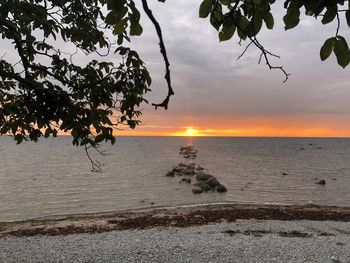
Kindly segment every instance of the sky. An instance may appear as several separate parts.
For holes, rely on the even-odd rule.
[[[285,84],[283,74],[277,70],[269,70],[265,64],[258,64],[260,52],[252,46],[245,55],[236,61],[248,43],[242,42],[241,46],[237,37],[225,42],[219,42],[216,30],[210,25],[209,20],[199,18],[198,11],[201,1],[177,0],[167,0],[164,4],[154,0],[149,0],[149,5],[161,26],[170,64],[172,83],[175,93],[171,98],[168,110],[161,108],[155,110],[151,103],[161,103],[168,92],[164,77],[165,69],[163,59],[159,51],[158,40],[155,29],[142,11],[141,23],[144,29],[142,37],[132,37],[132,47],[137,50],[151,74],[153,81],[151,88],[152,92],[145,94],[150,104],[142,104],[142,125],[133,130],[116,131],[116,135],[151,135],[252,136],[350,137],[350,88],[349,67],[344,69],[337,65],[334,55],[323,63],[319,57],[319,50],[325,40],[335,34],[336,27],[335,23],[325,26],[313,18],[303,16],[298,28],[285,31],[282,19],[285,12],[281,6],[276,5],[272,11],[275,18],[275,28],[271,30],[264,29],[259,34],[260,42],[270,51],[280,56],[282,59],[271,59],[272,65],[283,66],[291,75]],[[343,23],[340,32],[349,40],[348,28]],[[1,54],[6,51],[3,44],[0,48]],[[66,43],[57,43],[58,46],[64,47]],[[118,61],[111,55],[108,59]],[[7,51],[7,56],[11,56],[11,51]]]
[[[272,11],[275,18],[275,30],[264,30],[259,34],[260,42],[270,51],[281,56],[281,59],[272,59],[272,64],[284,67],[291,76],[287,82],[283,84],[284,76],[279,70],[269,70],[265,64],[258,64],[259,51],[252,47],[241,59],[235,61],[244,49],[247,43],[237,44],[240,40],[236,37],[226,42],[219,42],[216,32],[207,19],[198,18],[199,1],[178,0],[178,1],[169,0],[165,3],[149,1],[154,14],[161,25],[171,66],[171,74],[175,95],[171,97],[169,108],[166,112],[163,108],[156,110],[150,105],[143,105],[142,126],[133,131],[117,132],[121,134],[136,135],[194,135],[219,136],[270,136],[345,137],[350,136],[350,88],[349,67],[344,69],[337,65],[334,55],[323,63],[319,57],[319,50],[325,40],[335,34],[336,24],[324,25],[312,18],[303,16],[299,26],[295,29],[284,31],[282,19],[285,11],[278,5]],[[137,49],[149,69],[153,79],[152,90],[147,96],[151,103],[160,103],[165,97],[167,92],[164,77],[164,63],[159,52],[157,35],[146,16],[142,13],[143,36],[132,39],[133,47]],[[341,32],[346,38],[348,34],[348,28],[342,25]]]

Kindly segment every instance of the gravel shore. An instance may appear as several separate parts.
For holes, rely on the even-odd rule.
[[[163,227],[141,230],[128,230],[89,234],[80,234],[61,236],[42,236],[18,237],[8,236],[0,239],[0,263],[37,262],[89,262],[93,263],[108,262],[229,262],[350,262],[350,222],[322,221],[305,221],[252,220],[238,220],[232,223],[219,223],[201,226],[194,226],[185,228]]]

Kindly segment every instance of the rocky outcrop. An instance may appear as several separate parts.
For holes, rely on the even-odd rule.
[[[166,177],[172,177],[179,176],[184,177],[178,183],[184,183],[191,184],[195,187],[191,190],[195,194],[199,194],[203,192],[212,192],[216,191],[222,193],[227,191],[227,188],[219,182],[219,180],[214,176],[203,171],[206,169],[201,166],[197,166],[193,160],[192,162],[188,163],[180,163],[170,171],[166,173]],[[185,159],[196,159],[198,151],[192,146],[188,146],[184,147],[181,147],[179,153],[182,154]],[[192,180],[193,176],[198,182],[192,184]]]
[[[185,159],[196,159],[198,150],[196,150],[195,151],[193,146],[187,146],[185,147],[180,147],[180,151],[179,153],[183,155]]]

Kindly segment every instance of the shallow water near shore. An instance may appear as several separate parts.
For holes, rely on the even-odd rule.
[[[8,137],[0,137],[0,221],[14,221],[56,215],[87,213],[93,213],[150,207],[229,202],[262,204],[267,203],[292,204],[305,204],[311,201],[315,204],[323,205],[350,206],[350,139],[318,138],[231,138],[196,137],[192,138],[180,137],[118,137],[116,145],[103,145],[102,150],[109,154],[104,156],[94,155],[100,162],[105,163],[102,174],[90,172],[90,164],[83,149],[72,146],[70,137],[62,137],[17,145]],[[229,190],[225,194],[212,192],[194,195],[189,184],[179,183],[181,177],[168,178],[163,175],[181,162],[187,162],[179,152],[179,147],[193,144],[198,153],[195,163],[204,167],[208,173],[215,175]],[[327,183],[323,186],[315,183],[322,179]]]

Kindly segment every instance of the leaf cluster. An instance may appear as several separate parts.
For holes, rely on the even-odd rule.
[[[12,63],[3,57],[0,60],[0,134],[11,134],[18,143],[27,140],[37,141],[41,137],[57,136],[59,131],[72,134],[74,145],[95,145],[104,140],[114,143],[113,131],[117,125],[126,125],[134,129],[140,122],[138,118],[141,114],[138,108],[142,102],[147,102],[144,97],[151,84],[151,79],[145,65],[136,52],[127,47],[122,46],[123,42],[130,42],[130,35],[141,35],[142,29],[139,23],[140,14],[132,0],[83,0],[79,1],[69,0],[3,0],[0,4],[0,34],[2,38],[11,41],[12,47],[20,60],[16,63]],[[96,54],[102,49],[110,52],[114,47],[106,36],[111,33],[117,37],[118,45],[113,52],[120,58],[118,63],[107,62],[104,58],[99,60],[94,59],[86,63],[73,63],[74,54],[68,54],[51,44],[58,38],[75,47],[77,52],[81,52],[87,55]],[[107,15],[102,12],[104,8],[109,10]]]
[[[264,52],[265,50],[256,39],[256,37],[265,23],[266,28],[272,30],[275,24],[274,17],[271,11],[272,4],[276,4],[276,0],[203,0],[199,9],[199,16],[203,18],[209,17],[210,23],[218,32],[219,41],[227,41],[233,37],[235,33],[242,42],[248,39],[252,40],[255,45]],[[320,0],[285,0],[284,3],[285,14],[283,20],[286,30],[294,28],[299,24],[302,11],[308,16],[312,16],[320,20],[322,24],[327,24],[336,21],[336,31],[335,36],[330,38],[325,42],[320,51],[321,60],[328,58],[333,51],[336,56],[338,64],[344,68],[350,63],[350,51],[346,39],[339,34],[341,20],[339,16],[344,15],[348,25],[350,28],[350,2],[342,0],[332,0],[328,1]]]

